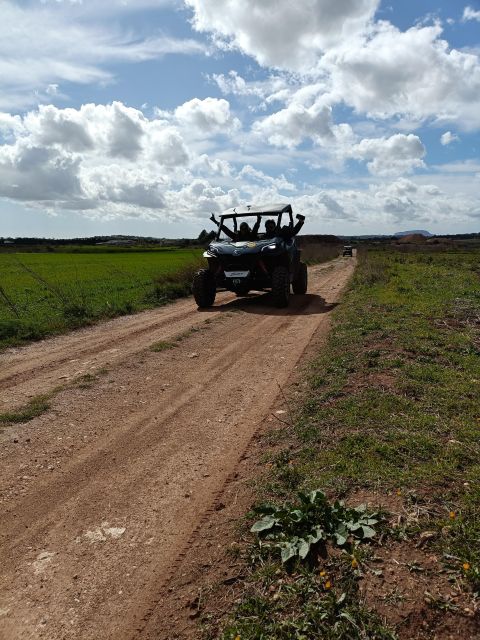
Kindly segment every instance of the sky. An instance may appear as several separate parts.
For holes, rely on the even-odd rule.
[[[0,237],[18,236],[61,237],[120,234],[162,237],[192,237],[210,226],[209,215],[239,204],[287,202],[306,217],[305,233],[386,234],[408,229],[425,229],[433,233],[480,232],[480,1],[435,0],[101,0],[0,0]]]

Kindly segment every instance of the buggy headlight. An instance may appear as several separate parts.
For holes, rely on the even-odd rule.
[[[209,246],[207,250],[204,252],[203,256],[206,257],[215,257],[218,255],[218,251],[216,247]]]
[[[274,243],[272,244],[270,244],[262,248],[262,251],[273,250],[277,249],[277,245]]]

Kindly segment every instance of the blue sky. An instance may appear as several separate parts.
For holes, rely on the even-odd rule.
[[[209,214],[240,203],[288,201],[308,217],[305,231],[335,233],[388,233],[409,228],[426,228],[435,233],[480,231],[480,3],[437,0],[384,2],[379,0],[161,0],[0,0],[0,237],[27,235],[60,237],[120,233],[160,236],[192,236],[208,225]]]

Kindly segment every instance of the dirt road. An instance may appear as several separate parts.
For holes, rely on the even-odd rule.
[[[314,333],[327,328],[329,312],[354,269],[353,259],[341,259],[310,269],[309,295],[295,297],[287,310],[273,309],[264,294],[239,300],[229,293],[220,294],[213,309],[199,313],[190,299],[157,310],[114,321],[0,355],[0,411],[21,405],[28,398],[68,382],[72,383],[56,394],[49,412],[24,425],[6,428],[0,434],[0,636],[4,640],[33,638],[86,640],[136,638],[143,618],[165,591],[179,555],[183,554],[193,531],[209,509],[241,458],[260,421],[271,411],[281,408],[278,385],[285,385]],[[166,350],[155,353],[148,348],[154,342],[173,340],[182,333],[182,339]],[[108,369],[90,383],[72,384],[78,376]]]

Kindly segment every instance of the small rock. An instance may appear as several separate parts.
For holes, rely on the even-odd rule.
[[[190,358],[196,358],[198,357],[198,353],[194,352],[190,354],[187,356]]]

